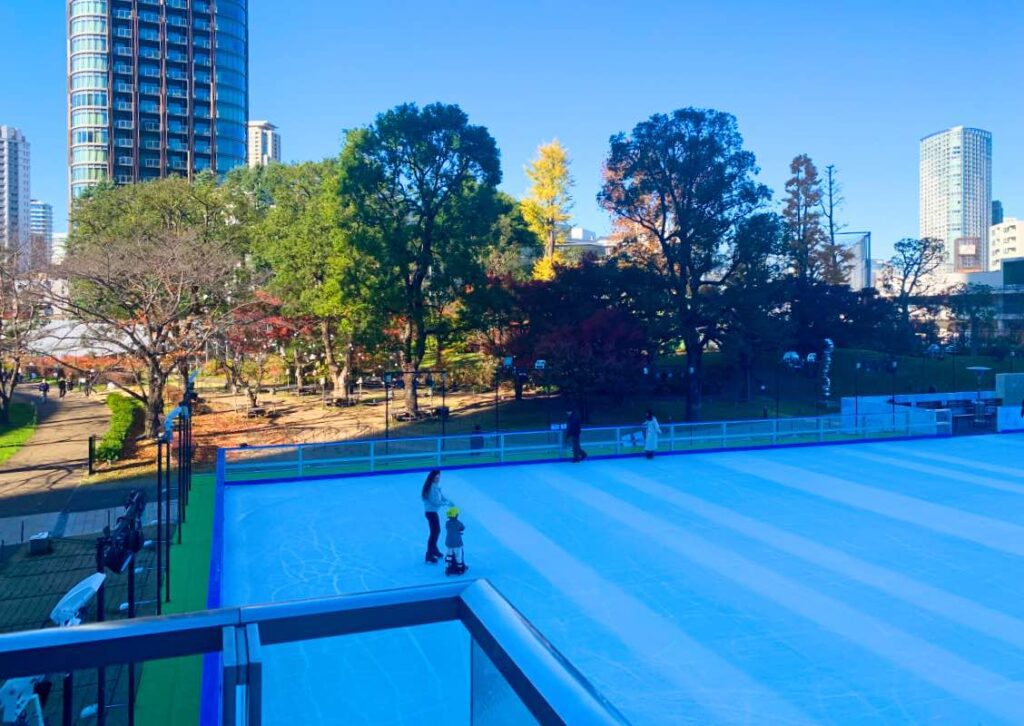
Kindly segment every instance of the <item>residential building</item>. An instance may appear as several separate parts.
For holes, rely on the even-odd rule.
[[[998,200],[994,200],[992,203],[992,224],[997,225],[1002,223],[1004,218],[1004,212],[1002,202]]]
[[[267,165],[272,162],[281,162],[280,135],[277,131],[277,127],[267,121],[248,121],[248,164],[250,168]]]
[[[24,251],[29,247],[31,231],[30,148],[30,144],[22,133],[16,128],[0,125],[0,245],[4,250]]]
[[[31,203],[31,230],[30,253],[30,264],[37,269],[50,264],[52,256],[53,232],[53,211],[51,205],[42,201],[33,199]]]
[[[988,265],[988,239],[992,216],[991,168],[992,160],[992,137],[990,132],[974,128],[959,126],[924,137],[920,144],[919,236],[944,240],[947,253],[947,272],[981,271]]]
[[[1024,221],[1013,217],[1006,217],[999,223],[993,224],[990,230],[990,241],[988,271],[1000,271],[1004,259],[1024,257]]]
[[[848,284],[851,289],[858,292],[873,286],[873,275],[871,253],[871,231],[853,231],[851,232],[839,232],[836,236],[843,239],[837,239],[837,244],[842,243],[846,244],[846,249],[850,251],[851,255],[848,265]]]
[[[246,163],[246,125],[248,117],[248,45],[247,0],[68,0],[69,57],[68,61],[70,194],[72,199],[105,178],[124,184],[176,175],[189,177],[208,170],[221,174]]]
[[[58,265],[64,261],[66,254],[66,247],[68,236],[66,231],[61,233],[54,233],[53,237],[51,253],[51,264]]]
[[[565,251],[576,250],[580,254],[586,256],[605,257],[611,254],[618,242],[608,237],[599,237],[595,232],[579,227],[570,227],[567,231],[565,242],[559,247]]]

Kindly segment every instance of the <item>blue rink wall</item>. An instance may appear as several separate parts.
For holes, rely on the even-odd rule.
[[[1024,721],[1024,586],[1016,576],[1024,556],[1024,436],[1004,435],[671,456],[455,470],[443,474],[444,491],[463,509],[469,576],[487,577],[624,715],[635,723],[940,721],[990,723]],[[224,553],[212,583],[211,605],[233,605],[375,590],[444,581],[442,569],[422,563],[427,528],[418,498],[421,472],[219,488],[215,550]],[[268,647],[265,666],[264,715],[268,723],[469,723],[469,637],[457,623]]]

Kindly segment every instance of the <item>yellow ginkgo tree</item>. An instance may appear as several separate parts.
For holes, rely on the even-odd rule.
[[[529,191],[522,203],[523,215],[529,227],[544,243],[545,261],[554,259],[556,245],[564,241],[566,224],[570,218],[570,211],[573,205],[570,193],[573,182],[569,169],[570,162],[566,148],[557,139],[539,146],[536,159],[526,166],[525,172],[531,183]]]

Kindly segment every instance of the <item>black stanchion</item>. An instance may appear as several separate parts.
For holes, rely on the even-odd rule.
[[[88,441],[88,473],[91,477],[95,472],[95,445],[96,437],[94,434],[89,436]]]
[[[74,726],[74,675],[72,670],[64,675],[62,689],[62,722],[63,726]]]

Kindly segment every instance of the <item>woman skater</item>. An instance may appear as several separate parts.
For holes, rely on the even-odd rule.
[[[658,448],[658,437],[661,433],[661,429],[659,423],[653,414],[652,410],[648,409],[643,426],[645,458],[649,459],[653,458]]]
[[[444,557],[437,545],[440,532],[439,510],[445,506],[455,506],[444,495],[440,487],[440,470],[434,469],[429,472],[421,491],[421,498],[423,502],[425,513],[429,528],[429,535],[425,561],[434,564]]]

